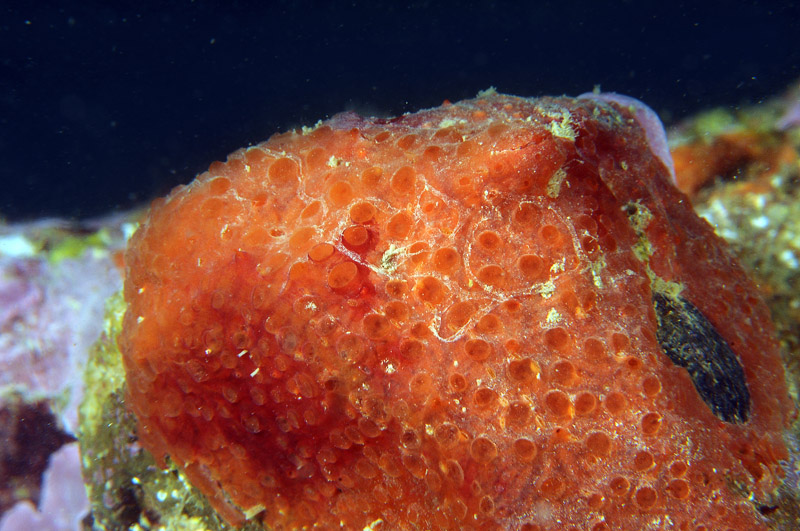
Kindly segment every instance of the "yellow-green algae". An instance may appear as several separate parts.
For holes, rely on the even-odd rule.
[[[31,223],[20,226],[25,228],[12,233],[0,235],[0,255],[23,257],[44,256],[51,264],[57,264],[66,259],[77,258],[83,255],[86,251],[91,250],[101,253],[107,253],[119,243],[120,239],[118,235],[114,233],[118,227],[101,227],[96,229],[88,229],[77,223],[54,221],[42,223]],[[122,222],[119,228],[126,236],[134,230],[134,223]],[[0,219],[0,230],[6,227]]]

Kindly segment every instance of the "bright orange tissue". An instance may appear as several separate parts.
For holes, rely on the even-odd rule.
[[[232,525],[254,517],[271,529],[373,529],[641,530],[660,525],[682,530],[766,528],[757,506],[781,483],[782,431],[793,417],[769,314],[756,290],[709,225],[694,214],[687,198],[674,188],[664,164],[650,152],[643,130],[630,110],[610,102],[564,98],[526,99],[487,92],[474,99],[391,119],[370,119],[347,113],[240,151],[154,204],[127,252],[125,294],[128,306],[121,343],[127,375],[129,404],[138,418],[141,443],[162,463],[169,456]]]

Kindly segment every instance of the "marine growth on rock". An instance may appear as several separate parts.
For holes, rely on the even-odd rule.
[[[139,440],[163,464],[168,456],[231,524],[259,518],[269,529],[504,529],[519,530],[764,529],[758,506],[781,482],[782,431],[793,416],[769,315],[756,290],[709,225],[694,214],[686,197],[675,189],[663,159],[656,156],[634,109],[608,98],[520,98],[487,92],[473,99],[391,119],[368,119],[349,113],[239,151],[154,204],[127,251],[125,297],[129,305],[120,342],[126,367],[129,403],[139,420]]]

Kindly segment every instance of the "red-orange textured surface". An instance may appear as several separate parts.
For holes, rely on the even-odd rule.
[[[140,441],[161,461],[169,455],[232,524],[255,515],[271,528],[372,529],[508,529],[521,530],[762,529],[756,502],[780,483],[781,433],[792,414],[768,314],[755,289],[706,223],[695,216],[686,198],[675,189],[628,111],[614,104],[564,98],[532,100],[487,93],[474,99],[385,121],[348,114],[238,152],[156,203],[130,244],[125,294],[129,307],[121,340],[131,406],[140,420]],[[700,398],[686,370],[674,365],[659,347],[652,293],[654,282],[674,286],[705,315],[741,360],[752,400],[748,422],[732,425],[717,418]]]
[[[760,134],[750,131],[737,131],[718,135],[711,142],[699,140],[675,147],[671,153],[675,165],[677,186],[681,190],[691,196],[717,178],[728,178],[750,165],[761,176],[772,176],[783,164],[790,164],[797,159],[797,154],[791,143],[774,135]]]

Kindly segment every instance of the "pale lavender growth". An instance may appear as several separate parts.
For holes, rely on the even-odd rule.
[[[798,127],[800,127],[800,98],[787,108],[781,117],[777,122],[775,127],[779,130],[784,131]]]
[[[61,529],[76,529],[89,510],[89,502],[81,473],[81,467],[78,443],[72,443],[62,447],[51,456],[48,467],[43,476],[43,485],[40,509],[42,513],[50,516],[52,522],[56,523]]]
[[[613,92],[607,93],[584,93],[577,97],[581,99],[588,99],[605,102],[613,102],[627,108],[632,108],[635,113],[635,117],[640,126],[644,129],[650,150],[665,166],[671,175],[673,184],[677,183],[674,165],[668,145],[666,132],[662,123],[658,116],[649,106],[634,98]]]
[[[28,531],[32,530],[49,531],[59,531],[51,525],[47,517],[41,514],[30,501],[25,500],[18,503],[9,510],[5,512],[0,520],[0,531]]]
[[[51,456],[46,470],[43,475],[42,494],[38,509],[29,501],[18,502],[14,507],[5,513],[0,521],[0,531],[76,531],[81,529],[81,521],[89,512],[89,503],[81,474],[80,456],[77,442],[62,447]]]
[[[0,225],[0,408],[17,394],[27,401],[47,400],[63,431],[76,434],[78,406],[83,396],[83,373],[90,349],[101,333],[106,299],[121,288],[121,274],[114,262],[112,253],[124,246],[124,217],[120,216],[77,228],[78,237],[71,240],[71,227],[56,219],[16,225]],[[80,521],[88,511],[88,502],[80,472],[80,459],[77,444],[70,444],[53,453],[42,479],[41,497],[38,509],[29,501],[21,501],[2,516],[0,531],[70,531],[80,528]],[[106,239],[95,238],[92,247],[80,239],[103,227]],[[52,246],[74,256],[56,258],[56,252],[38,250],[43,246]]]
[[[64,430],[74,434],[77,427],[77,408],[82,396],[84,364],[91,346],[100,334],[105,300],[121,287],[121,276],[114,264],[108,249],[88,249],[79,256],[51,262],[45,253],[26,250],[19,242],[26,242],[31,235],[46,230],[40,221],[38,225],[0,226],[0,299],[0,406],[9,390],[17,391],[28,399],[67,398],[66,408],[54,412],[60,419]],[[118,247],[124,242],[120,232]]]
[[[0,256],[0,292],[0,330],[6,330],[14,326],[14,322],[24,318],[33,309],[41,305],[43,297],[42,290],[30,280],[39,274],[39,266],[38,261],[27,261],[11,260]]]

